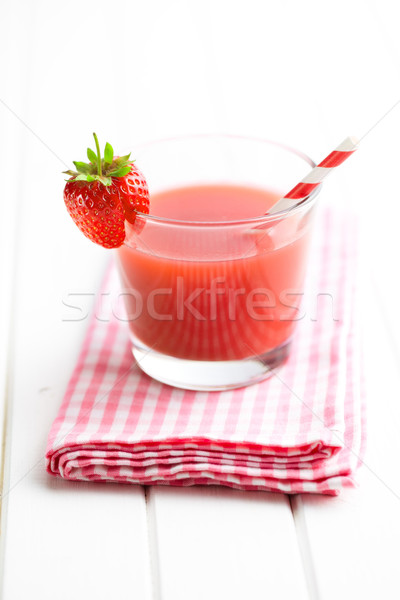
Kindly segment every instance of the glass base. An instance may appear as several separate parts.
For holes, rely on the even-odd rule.
[[[135,341],[133,348],[133,354],[139,366],[143,371],[154,379],[174,387],[200,391],[216,391],[227,390],[247,386],[265,379],[272,375],[272,371],[282,365],[286,360],[289,354],[291,341],[289,340],[280,346],[262,355],[245,359],[228,361],[206,361],[186,360],[159,353]]]

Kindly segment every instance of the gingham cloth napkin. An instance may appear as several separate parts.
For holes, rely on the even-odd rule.
[[[210,393],[186,391],[160,384],[142,373],[132,358],[127,324],[121,321],[92,318],[77,365],[70,380],[63,402],[49,434],[47,452],[47,468],[49,473],[71,480],[177,485],[218,484],[246,490],[268,490],[289,493],[309,492],[337,495],[342,487],[353,483],[353,475],[362,460],[364,445],[364,404],[361,390],[359,332],[356,320],[357,262],[356,226],[354,220],[331,209],[320,214],[316,226],[307,285],[307,295],[289,359],[269,380],[247,387],[231,391]],[[103,285],[103,293],[112,293],[119,285],[113,269]]]

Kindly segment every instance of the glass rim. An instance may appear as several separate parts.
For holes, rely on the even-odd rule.
[[[249,224],[258,224],[283,218],[289,214],[294,215],[314,202],[320,191],[322,184],[316,188],[303,200],[293,207],[284,209],[279,212],[241,219],[218,221],[196,221],[177,219],[173,219],[148,213],[144,213],[137,211],[138,216],[145,221],[180,227],[218,227]],[[137,149],[149,147],[158,144],[173,142],[179,142],[187,140],[220,138],[222,139],[252,142],[274,146],[291,154],[297,156],[313,168],[317,165],[307,154],[289,145],[266,138],[262,138],[255,136],[251,136],[223,133],[205,133],[203,134],[190,134],[156,139],[138,144]],[[221,179],[221,184],[224,183]]]

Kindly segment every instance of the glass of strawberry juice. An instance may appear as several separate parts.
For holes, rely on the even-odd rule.
[[[315,202],[318,191],[311,195],[296,208],[267,217],[267,210],[303,177],[313,162],[303,154],[273,142],[223,135],[200,135],[156,142],[143,146],[136,157],[150,188],[150,215],[138,214],[134,225],[127,225],[125,242],[116,253],[134,356],[140,368],[156,380],[181,388],[213,391],[245,386],[267,377],[287,359],[298,316],[303,290]]]

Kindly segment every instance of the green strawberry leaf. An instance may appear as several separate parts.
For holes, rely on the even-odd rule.
[[[92,177],[90,175],[82,173],[79,174],[75,176],[74,181],[88,181],[88,177]]]
[[[73,163],[75,166],[78,172],[83,173],[89,173],[90,171],[90,165],[87,165],[89,164],[83,162],[73,161]]]
[[[134,162],[129,160],[131,153],[128,153],[130,154],[118,158],[118,161],[122,163],[123,163]]]
[[[114,177],[122,177],[126,175],[130,172],[131,168],[129,164],[128,166],[121,167],[118,169],[108,174],[109,176]]]
[[[95,153],[91,148],[87,148],[87,156],[90,162],[95,165],[97,164],[97,157]]]
[[[107,142],[105,146],[104,153],[104,163],[107,164],[111,164],[113,160],[114,154],[114,152],[112,146]]]

